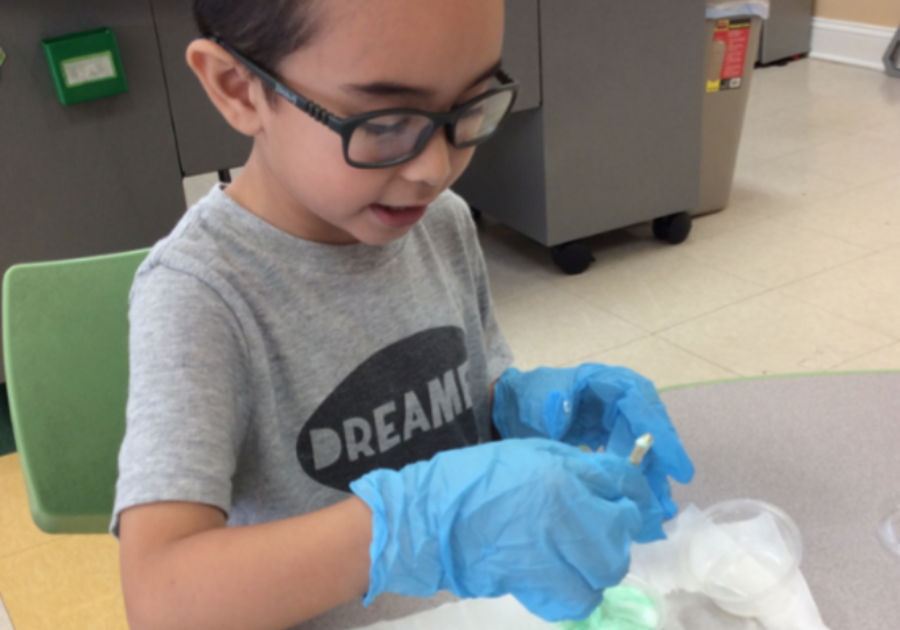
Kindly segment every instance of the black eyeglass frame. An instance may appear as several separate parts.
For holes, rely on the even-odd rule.
[[[456,148],[461,149],[476,146],[490,138],[510,114],[517,98],[519,83],[500,68],[493,76],[502,84],[444,113],[435,113],[409,108],[397,108],[372,111],[344,118],[338,117],[323,107],[294,91],[269,72],[237,51],[220,37],[209,38],[224,49],[278,94],[296,107],[341,136],[345,161],[351,166],[364,169],[387,168],[410,161],[419,155],[439,128],[444,127],[449,142]],[[350,140],[357,127],[373,118],[403,114],[423,116],[433,123],[430,133],[422,134],[410,154],[382,163],[363,163],[352,160],[349,154]],[[512,97],[506,111],[497,123],[494,131],[487,135],[464,143],[457,143],[455,137],[455,126],[461,115],[482,101],[502,92],[512,92]]]

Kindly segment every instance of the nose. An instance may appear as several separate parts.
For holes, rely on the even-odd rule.
[[[409,181],[427,184],[434,187],[442,186],[450,176],[452,172],[451,156],[450,152],[455,150],[449,143],[445,128],[438,128],[420,154],[402,166],[402,176]]]

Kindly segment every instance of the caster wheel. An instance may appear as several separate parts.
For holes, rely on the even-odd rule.
[[[474,207],[470,206],[470,213],[473,219],[473,220],[478,221],[482,218],[482,211]]]
[[[578,242],[572,242],[553,247],[550,249],[552,261],[567,275],[576,275],[584,272],[594,260],[594,258],[589,248],[585,244]]]
[[[687,239],[692,227],[692,218],[690,214],[686,212],[680,212],[653,220],[653,233],[656,238],[660,240],[674,245],[682,243]]]

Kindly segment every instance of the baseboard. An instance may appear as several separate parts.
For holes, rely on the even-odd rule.
[[[895,29],[852,22],[815,17],[813,21],[812,39],[809,57],[879,70],[884,70],[883,56],[895,33]]]

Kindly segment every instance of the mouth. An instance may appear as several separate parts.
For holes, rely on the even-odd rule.
[[[405,228],[413,225],[419,221],[424,215],[428,205],[400,206],[391,206],[375,203],[370,206],[371,210],[380,222],[390,228]]]

